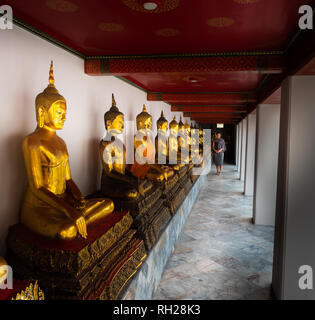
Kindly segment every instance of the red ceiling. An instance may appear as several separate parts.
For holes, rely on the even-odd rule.
[[[94,56],[105,56],[97,62],[92,62],[92,71],[86,67],[85,72],[91,75],[113,74],[124,78],[151,93],[159,93],[162,98],[154,97],[177,106],[184,104],[191,106],[191,117],[194,118],[194,106],[242,105],[250,111],[256,103],[263,101],[248,100],[245,95],[249,93],[255,96],[258,90],[263,90],[267,79],[271,83],[268,87],[268,92],[274,92],[272,85],[280,84],[281,75],[273,75],[284,71],[283,65],[278,61],[282,60],[283,52],[296,32],[299,18],[298,9],[300,5],[313,4],[311,0],[163,0],[161,8],[163,12],[144,12],[136,0],[30,0],[26,1],[16,0],[8,0],[5,2],[13,7],[14,16],[84,55],[90,59]],[[221,64],[217,69],[207,60],[209,68],[203,68],[203,56],[197,54],[215,54],[219,53],[223,61],[214,60],[213,64]],[[177,63],[167,62],[170,68],[175,65],[175,69],[163,71],[164,57],[171,56]],[[270,57],[271,53],[279,55],[273,59],[267,61],[262,72],[260,58]],[[229,116],[222,116],[222,121],[238,121],[232,112]],[[255,52],[259,57],[257,61],[252,57],[238,53]],[[240,57],[239,69],[235,70],[233,57]],[[149,61],[145,55],[155,55],[151,59],[157,60],[157,63]],[[190,56],[191,61],[181,59],[186,55]],[[117,66],[122,69],[118,72],[113,71]],[[108,71],[99,71],[107,65]],[[279,100],[279,91],[273,100]],[[175,95],[186,92],[185,96]],[[135,59],[145,59],[139,61],[135,64]],[[131,57],[117,58],[122,55]],[[203,122],[207,122],[206,113]],[[152,101],[152,94],[147,97]],[[313,69],[313,63],[309,69]]]
[[[250,91],[255,90],[263,76],[264,75],[252,72],[234,72],[214,74],[192,73],[169,73],[163,74],[155,73],[151,73],[149,78],[147,74],[130,74],[124,77],[140,85],[145,89],[149,91],[160,92],[217,92],[242,91]],[[190,81],[190,79],[197,81],[196,83]]]
[[[182,0],[167,0],[170,4],[178,2],[178,6],[173,10],[162,13],[147,13],[134,10],[125,5],[122,0],[101,0],[97,1],[75,0],[30,0],[26,1],[16,0],[6,0],[6,4],[13,5],[14,15],[26,22],[87,55],[114,55],[196,53],[274,50],[283,50],[297,28],[298,14],[298,6],[312,2],[308,0]],[[117,31],[104,31],[99,28],[100,23],[110,23],[118,24]],[[175,29],[172,36],[158,36],[157,31],[163,29]],[[50,8],[59,5],[61,9],[69,7],[69,12],[60,12]],[[229,20],[220,20],[210,23],[213,18],[225,18]]]

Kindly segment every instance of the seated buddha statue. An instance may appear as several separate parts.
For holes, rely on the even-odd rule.
[[[177,138],[178,144],[178,156],[181,162],[187,165],[190,163],[190,154],[188,137],[186,129],[184,124],[182,121],[181,116],[178,125],[178,134]]]
[[[29,185],[26,192],[21,210],[21,223],[37,234],[47,237],[68,240],[74,239],[78,234],[84,238],[87,238],[87,225],[97,221],[112,213],[114,206],[110,199],[92,199],[86,200],[71,177],[68,152],[65,142],[56,134],[56,130],[62,129],[66,118],[66,99],[60,95],[54,84],[53,63],[51,63],[49,75],[49,84],[45,90],[37,96],[35,102],[37,125],[36,130],[25,138],[23,144],[23,149]]]
[[[0,290],[2,285],[3,284],[4,284],[7,278],[7,263],[0,255]]]
[[[131,172],[138,176],[138,171],[141,175],[145,175],[149,180],[154,181],[160,183],[165,179],[166,180],[172,177],[174,174],[173,170],[167,166],[161,165],[155,163],[155,148],[150,135],[152,128],[152,117],[147,111],[144,104],[142,113],[137,115],[136,119],[137,129],[137,133],[134,140],[135,152],[135,163],[132,165]]]
[[[200,125],[197,127],[195,128],[199,130],[199,149],[201,156],[203,153],[203,143],[204,139],[203,134],[203,129]]]
[[[196,166],[200,166],[202,163],[202,157],[200,156],[199,145],[199,135],[197,131],[196,124],[195,126],[191,124],[190,128],[191,144],[190,150],[191,154],[191,158],[194,165]]]
[[[101,189],[103,194],[118,199],[123,199],[129,201],[134,201],[138,200],[140,195],[143,196],[152,188],[152,183],[141,177],[134,176],[129,170],[130,166],[126,164],[126,148],[122,141],[118,138],[118,134],[123,133],[124,125],[124,115],[117,107],[114,95],[112,95],[112,107],[104,115],[105,128],[107,129],[106,135],[100,142],[99,148],[103,166],[103,171],[101,183]]]

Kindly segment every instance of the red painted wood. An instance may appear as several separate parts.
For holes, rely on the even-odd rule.
[[[167,93],[163,94],[153,93],[147,93],[147,101],[163,101],[171,103],[183,103],[181,102],[190,103],[197,103],[201,102],[211,104],[223,105],[232,104],[230,105],[250,102],[256,102],[256,96],[252,93],[236,93],[226,94],[222,93],[220,94],[216,93],[210,94],[171,94]]]
[[[176,112],[181,112],[179,111],[186,112],[200,112],[204,113],[215,112],[220,113],[225,112],[229,112],[233,113],[234,112],[240,113],[244,113],[248,112],[246,107],[234,106],[224,107],[226,106],[171,106],[171,111]]]
[[[184,117],[201,118],[215,118],[213,119],[220,118],[225,118],[229,119],[238,118],[242,118],[242,116],[236,113],[201,113],[195,112],[197,113],[191,112],[184,112]]]
[[[71,3],[74,10],[66,12],[52,10],[46,3],[54,0],[30,0],[26,1],[16,0],[6,0],[5,4],[11,5],[15,16],[74,48],[88,55],[160,54],[250,51],[273,50],[283,50],[297,28],[298,17],[298,7],[303,4],[310,4],[312,0],[263,0],[245,4],[230,0],[212,1],[208,0],[188,1],[179,1],[179,5],[173,10],[160,13],[146,13],[132,9],[124,4],[122,0],[95,0],[91,1],[79,0],[57,0],[62,4]],[[174,32],[163,32],[169,37],[158,35],[161,29],[170,29]],[[229,21],[231,25],[224,26],[225,21]],[[227,19],[209,20],[222,17]]]

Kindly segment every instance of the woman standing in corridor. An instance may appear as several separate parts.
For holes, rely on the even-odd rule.
[[[216,137],[213,142],[212,147],[212,149],[214,153],[214,160],[216,167],[217,171],[217,175],[219,175],[222,173],[224,157],[224,153],[226,150],[225,142],[224,139],[221,138],[221,134],[219,131],[216,135]]]

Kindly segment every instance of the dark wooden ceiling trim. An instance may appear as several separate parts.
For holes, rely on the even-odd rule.
[[[240,72],[242,71],[269,74],[276,74],[284,72],[284,61],[282,55],[268,55],[258,56],[227,56],[223,58],[215,56],[213,57],[189,57],[183,58],[179,57],[175,58],[167,58],[151,59],[147,58],[141,59],[89,59],[85,60],[85,73],[92,75],[106,74],[117,75],[123,75],[139,73],[176,73],[180,72],[189,73],[198,73],[200,72],[209,74],[213,73],[236,72]],[[105,64],[106,68],[103,67]]]

